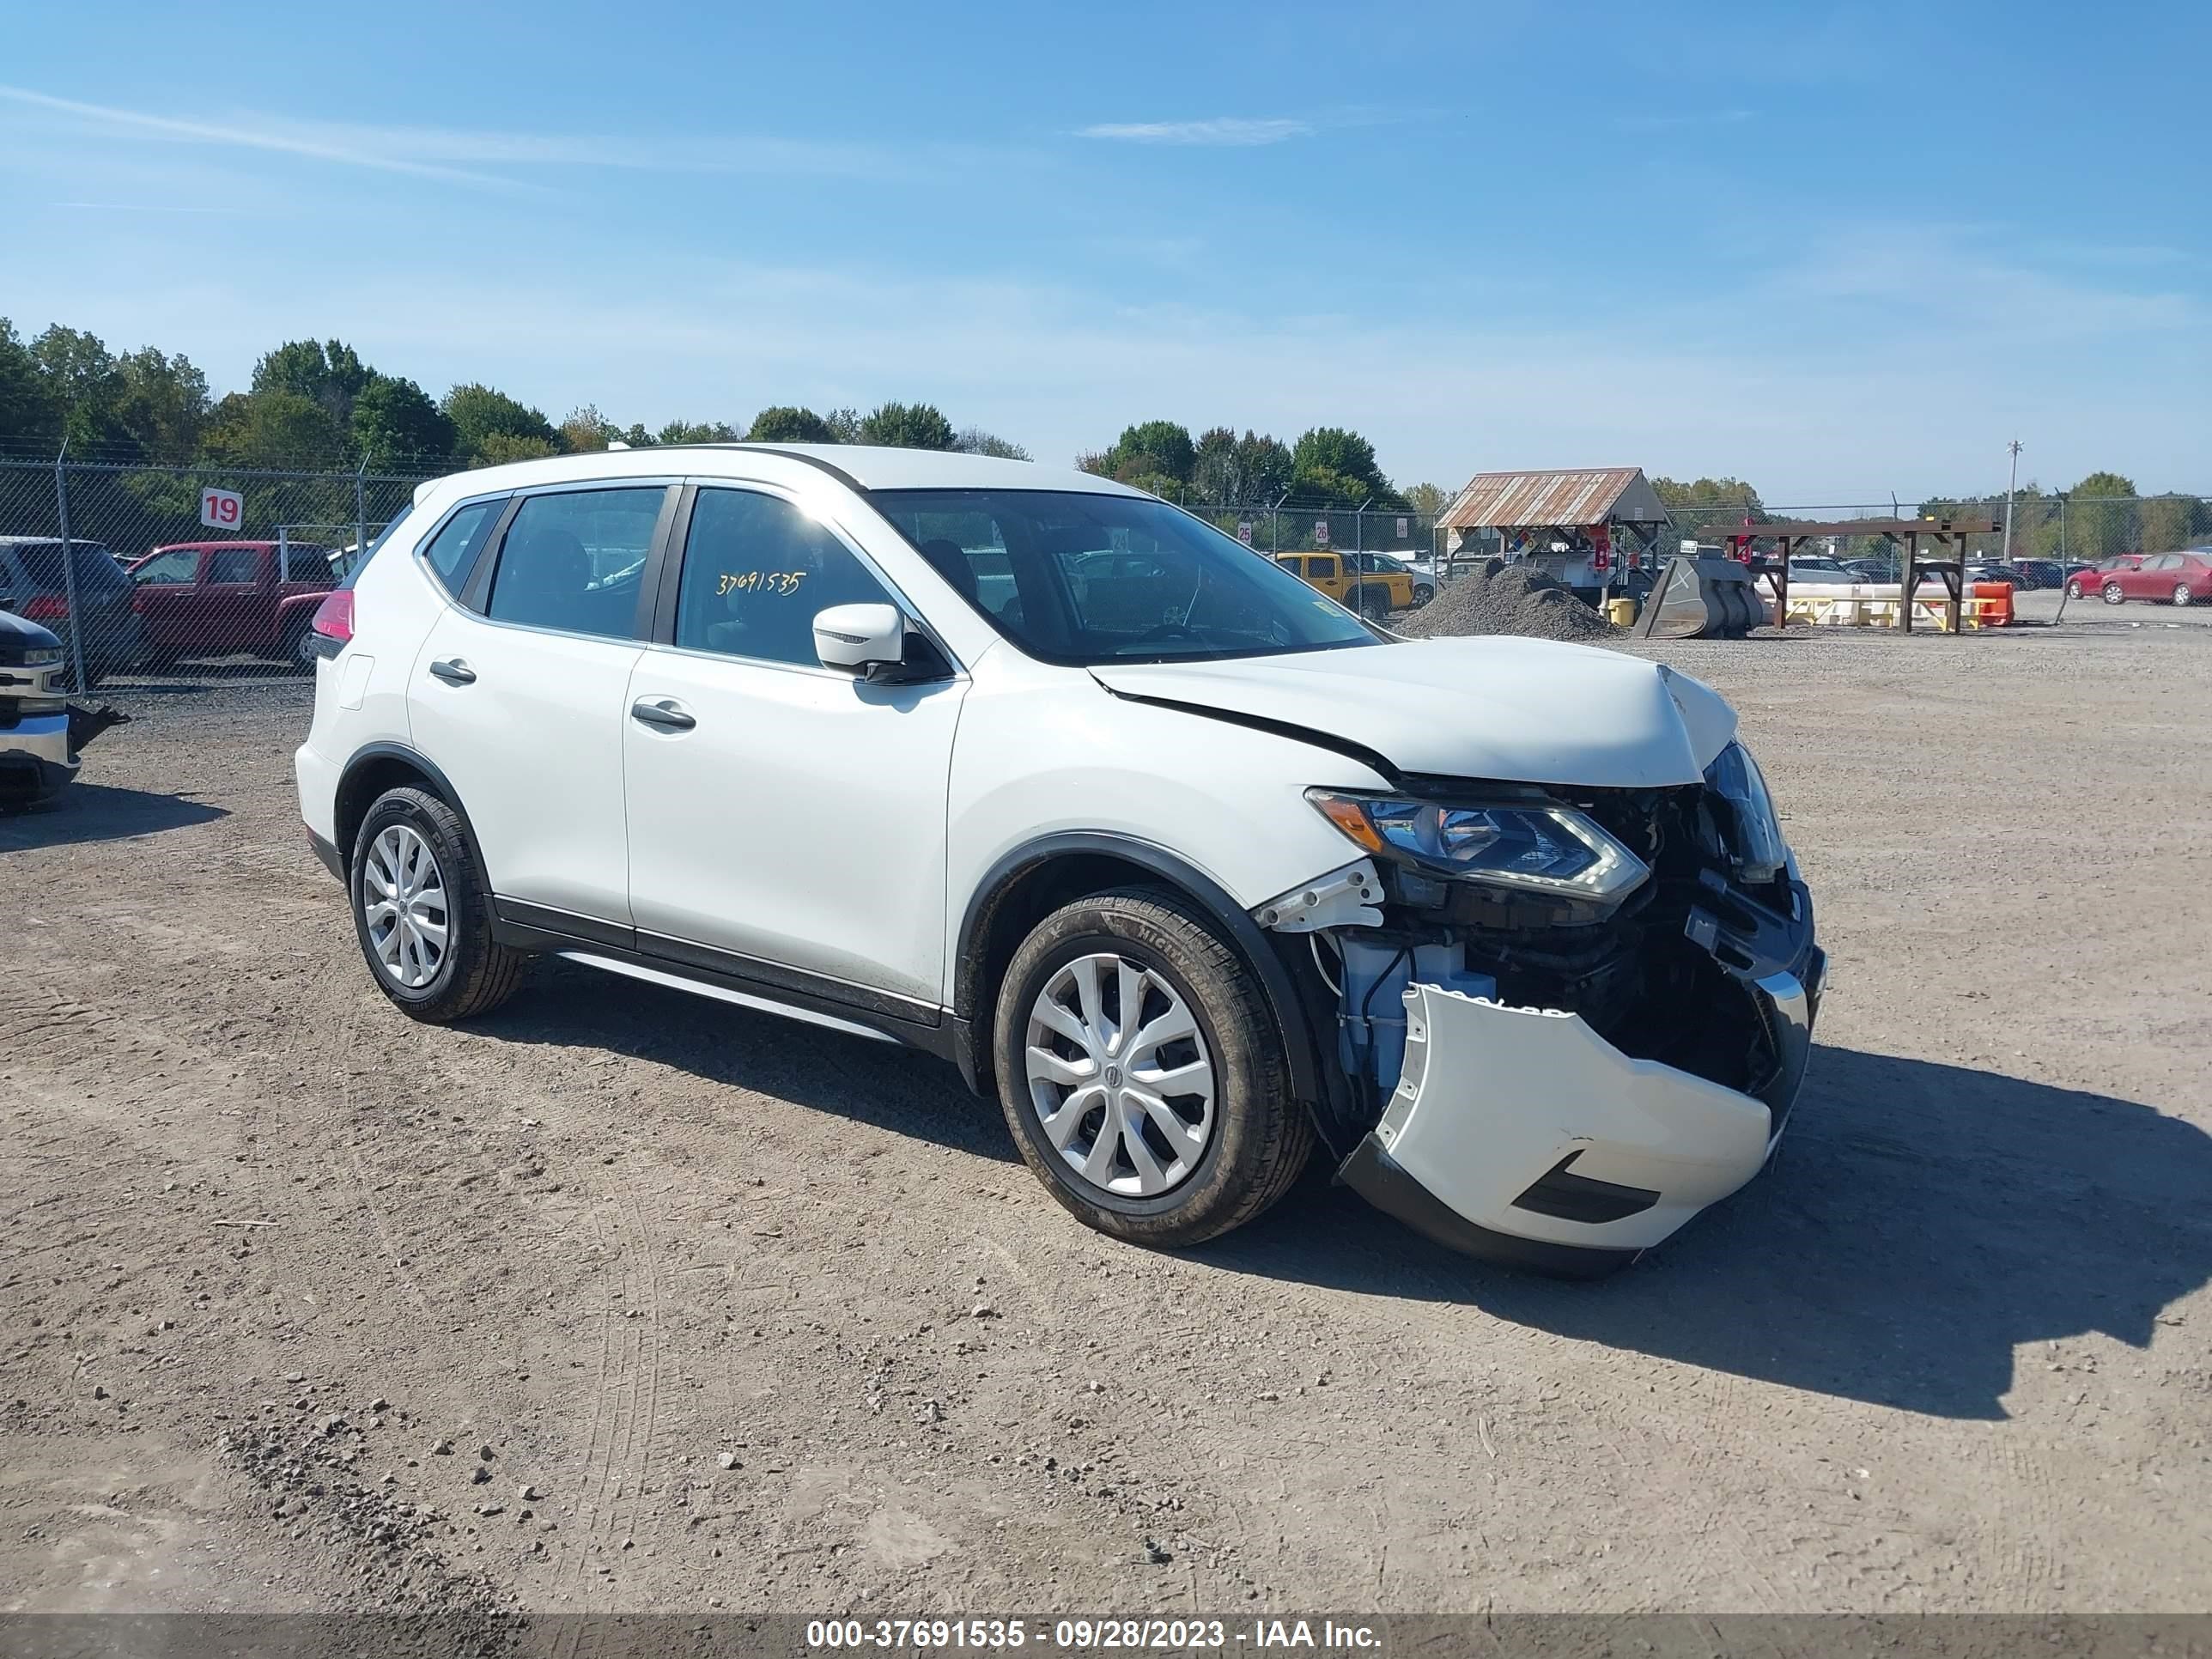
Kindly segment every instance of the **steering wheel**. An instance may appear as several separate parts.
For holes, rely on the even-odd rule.
[[[1181,623],[1164,622],[1152,627],[1139,635],[1133,643],[1140,645],[1158,639],[1179,635],[1195,640],[1202,640],[1203,636],[1200,631]]]

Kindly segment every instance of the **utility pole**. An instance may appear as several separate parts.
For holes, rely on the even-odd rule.
[[[2014,508],[2014,496],[2016,489],[2018,458],[2023,445],[2015,437],[2008,446],[2011,459],[2011,469],[2008,489],[2002,562],[2008,566],[2012,559]]]

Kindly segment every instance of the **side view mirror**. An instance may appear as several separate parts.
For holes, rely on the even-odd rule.
[[[900,665],[904,662],[906,635],[903,617],[894,605],[880,603],[841,605],[823,610],[813,617],[812,634],[818,660],[824,667],[864,675],[878,667]]]

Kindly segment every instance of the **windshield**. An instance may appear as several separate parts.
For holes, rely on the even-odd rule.
[[[1293,574],[1197,519],[1155,499],[1083,492],[945,489],[872,491],[868,499],[1001,634],[1032,657],[1069,665],[1283,653],[1377,643],[1382,636]]]

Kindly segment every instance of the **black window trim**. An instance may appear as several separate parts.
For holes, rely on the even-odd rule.
[[[456,603],[483,624],[532,633],[616,643],[642,644],[649,638],[653,605],[684,481],[670,476],[630,477],[623,477],[572,481],[514,491],[473,562]],[[639,601],[627,634],[619,635],[549,628],[489,617],[488,599],[511,526],[526,501],[558,495],[659,489],[663,495],[641,574]],[[479,496],[457,505],[455,509],[494,498],[497,496]],[[435,532],[418,544],[418,552],[434,539]],[[441,530],[452,515],[440,520]]]
[[[513,492],[498,491],[467,497],[455,502],[416,538],[410,552],[419,568],[438,590],[453,602],[465,605],[469,580],[493,539],[488,536],[468,568],[457,572],[458,583],[450,584],[428,561],[428,551],[454,519],[468,508],[495,502],[505,502],[505,516],[512,516]],[[494,535],[504,527],[501,518],[495,518]],[[363,559],[355,573],[366,567],[367,560]]]
[[[648,567],[647,577],[657,582],[647,628],[642,636],[650,647],[708,660],[795,671],[850,680],[854,676],[814,663],[803,663],[680,646],[676,641],[676,618],[684,556],[697,495],[707,489],[730,489],[769,495],[805,512],[808,505],[797,490],[769,481],[700,475],[685,479],[672,524],[655,568]],[[951,669],[949,678],[968,678],[968,668],[903,588],[862,545],[860,538],[836,517],[809,514],[833,534],[879,585],[901,613],[908,629],[924,635]],[[823,464],[823,470],[844,478],[837,470]],[[906,538],[890,526],[903,546]]]

